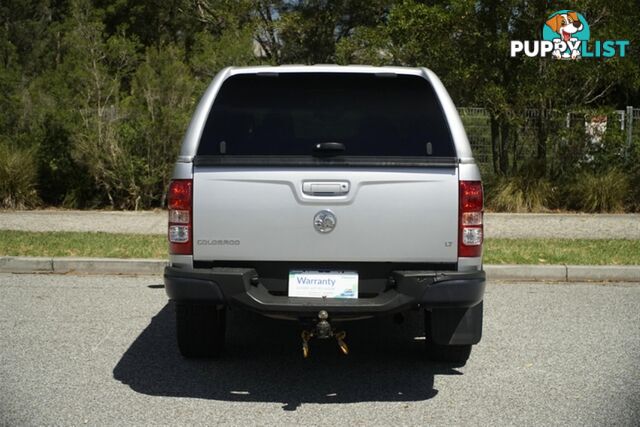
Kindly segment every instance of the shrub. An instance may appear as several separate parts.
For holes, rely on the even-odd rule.
[[[604,173],[583,172],[579,174],[571,187],[570,200],[572,207],[585,212],[623,212],[630,188],[629,179],[619,168],[613,168]]]
[[[38,196],[45,205],[61,205],[67,208],[80,208],[91,206],[92,198],[97,197],[93,181],[88,172],[87,167],[76,162],[72,155],[73,151],[73,145],[71,132],[63,123],[49,114],[43,121],[41,126],[42,132],[35,153],[35,157],[37,161],[38,177]]]
[[[627,168],[630,186],[630,190],[628,194],[627,205],[628,210],[634,212],[640,212],[640,132],[634,140],[632,145],[629,149]]]
[[[36,191],[37,171],[34,153],[30,150],[18,149],[14,149],[7,144],[0,142],[0,207],[4,208],[17,209],[32,208],[39,204],[39,200]]]
[[[499,178],[495,184],[489,186],[489,190],[487,193],[487,207],[493,210],[508,212],[538,212],[547,211],[549,206],[552,202],[553,188],[550,182],[543,178],[537,178],[530,176],[516,176],[510,177]]]

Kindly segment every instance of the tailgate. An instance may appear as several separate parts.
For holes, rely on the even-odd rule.
[[[209,261],[229,260],[268,261],[358,261],[381,262],[457,262],[458,206],[458,180],[456,167],[413,169],[287,169],[226,168],[201,166],[194,168],[193,191],[193,206],[194,260]],[[327,228],[313,222],[327,217],[320,211],[330,211]],[[334,217],[336,227],[330,228]]]

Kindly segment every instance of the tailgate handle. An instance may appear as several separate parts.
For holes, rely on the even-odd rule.
[[[323,181],[319,182],[307,181],[303,183],[303,192],[308,195],[319,196],[339,196],[347,194],[349,191],[350,186],[348,182],[344,181],[331,182]]]

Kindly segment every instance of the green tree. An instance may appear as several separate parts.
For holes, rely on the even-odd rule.
[[[584,133],[584,120],[577,114],[576,128],[566,129],[564,121],[566,111],[603,112],[640,104],[640,8],[635,0],[584,0],[573,2],[473,0],[149,0],[4,0],[0,5],[0,145],[6,152],[15,152],[37,165],[37,174],[24,181],[16,173],[15,182],[31,182],[21,194],[32,194],[35,188],[43,202],[71,206],[151,207],[163,204],[170,169],[196,100],[216,72],[228,65],[303,63],[326,63],[423,66],[433,69],[443,80],[457,105],[485,107],[489,111],[494,174],[507,177],[531,172],[532,179],[563,181],[598,165],[611,163],[637,172],[638,141],[625,149],[626,157],[618,155],[618,147],[625,141],[621,132],[605,135],[609,150],[588,152],[599,158],[586,166],[582,160],[589,149]],[[592,39],[630,39],[627,57],[602,60],[559,61],[549,58],[508,57],[510,40],[537,40],[546,15],[563,8],[572,8],[582,13],[591,25]],[[631,189],[640,187],[640,173],[633,173]],[[532,109],[540,113],[535,117],[525,117]]]
[[[494,172],[505,175],[519,172],[514,153],[518,151],[519,130],[526,108],[534,108],[539,111],[536,159],[538,175],[546,175],[547,144],[560,122],[549,119],[553,112],[615,104],[622,92],[629,100],[638,90],[639,66],[637,46],[630,48],[626,58],[615,58],[607,60],[558,61],[551,58],[509,57],[510,40],[532,40],[540,38],[540,29],[545,17],[562,6],[543,1],[528,2],[488,0],[476,1],[466,0],[421,2],[407,0],[392,6],[387,19],[374,28],[362,27],[355,28],[353,36],[340,42],[337,49],[339,63],[366,63],[430,67],[441,77],[458,105],[474,105],[487,108],[490,114],[491,139]],[[570,6],[583,12],[593,25],[595,38],[627,38],[638,41],[638,21],[640,10],[631,0],[611,4],[602,0],[591,0]]]
[[[182,60],[184,53],[178,46],[166,45],[160,51],[151,46],[147,51],[133,78],[131,94],[126,101],[127,120],[123,122],[120,129],[119,138],[125,145],[134,178],[130,188],[129,202],[134,208],[164,205],[169,181],[174,163],[177,156],[181,140],[189,120],[197,96],[194,91],[196,83],[188,67]]]
[[[96,12],[88,2],[80,0],[74,3],[71,16],[72,30],[66,34],[64,42],[68,50],[59,70],[66,76],[65,81],[68,85],[71,98],[70,104],[74,109],[76,122],[72,130],[76,159],[88,169],[96,184],[103,192],[111,207],[132,208],[139,196],[134,169],[122,140],[118,136],[119,126],[125,117],[121,106],[120,93],[121,81],[134,71],[137,61],[135,41],[118,35],[112,36],[105,40],[103,24],[97,19]]]
[[[353,30],[358,27],[374,26],[384,19],[392,0],[301,0],[299,1],[256,1],[256,9],[258,20],[258,27],[256,33],[256,39],[262,48],[267,58],[278,64],[295,63],[336,63],[336,45],[342,40],[351,37]]]

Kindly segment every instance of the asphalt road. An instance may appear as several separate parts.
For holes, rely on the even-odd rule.
[[[332,341],[314,343],[310,360],[301,359],[297,325],[239,312],[230,314],[228,354],[220,361],[188,361],[181,359],[174,344],[173,306],[167,305],[160,277],[28,275],[0,275],[0,425],[145,425],[149,424],[308,425],[458,425],[462,424],[559,425],[638,425],[640,408],[640,284],[489,284],[485,302],[485,336],[465,367],[432,364],[423,359],[419,317],[411,315],[400,326],[387,319],[346,325],[352,354],[344,358]]]

